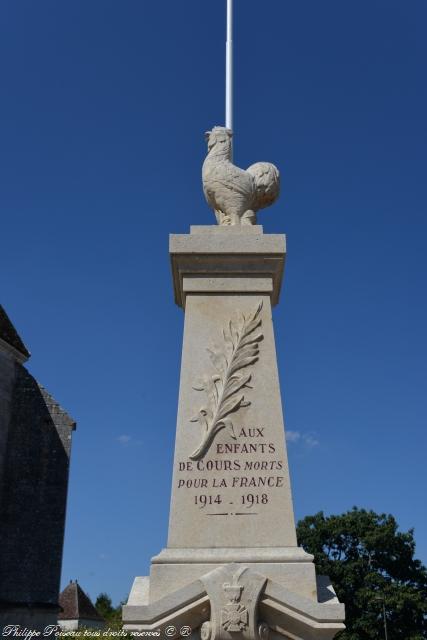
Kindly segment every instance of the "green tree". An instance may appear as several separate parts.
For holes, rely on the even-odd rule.
[[[113,610],[111,614],[108,619],[109,626],[113,629],[118,629],[122,628],[122,606],[126,604],[127,600],[122,600]]]
[[[103,592],[99,594],[97,598],[95,603],[95,607],[99,614],[107,620],[113,614],[115,610],[112,604],[111,598],[108,594]]]
[[[95,603],[95,607],[100,615],[104,617],[107,623],[107,627],[114,629],[118,629],[122,627],[122,607],[127,601],[121,601],[117,607],[113,606],[111,598],[108,594],[103,592],[99,594],[97,598]]]
[[[299,544],[308,552],[314,554],[317,573],[329,576],[340,600],[346,607],[346,630],[336,636],[337,640],[377,640],[384,638],[383,601],[385,605],[388,634],[388,640],[421,640],[427,638],[427,571],[420,561],[414,558],[415,548],[413,529],[406,533],[400,532],[393,516],[355,508],[341,515],[325,517],[323,512],[305,518],[298,523],[297,532]]]

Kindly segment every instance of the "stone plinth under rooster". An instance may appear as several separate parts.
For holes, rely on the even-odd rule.
[[[123,609],[124,624],[128,630],[160,631],[173,638],[188,634],[204,640],[261,639],[281,637],[297,639],[331,639],[343,627],[344,611],[326,577],[316,578],[313,558],[297,546],[284,430],[271,309],[278,302],[285,259],[285,236],[264,234],[260,225],[236,226],[192,227],[190,235],[171,235],[170,244],[175,300],[185,310],[185,320],[168,544],[151,562],[150,577],[136,577],[127,605]]]

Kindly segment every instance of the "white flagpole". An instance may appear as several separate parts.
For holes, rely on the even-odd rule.
[[[226,127],[233,131],[233,0],[227,0],[227,30],[226,53],[226,114]]]

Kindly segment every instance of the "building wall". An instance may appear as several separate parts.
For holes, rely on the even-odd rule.
[[[73,631],[77,630],[79,625],[79,621],[76,619],[72,620],[58,620],[58,624],[64,632],[65,631]]]
[[[58,620],[58,623],[62,630],[69,631],[76,630],[83,627],[86,628],[100,629],[104,629],[106,625],[103,621],[84,619],[80,619],[78,620]]]
[[[10,625],[19,625],[21,630],[25,628],[42,632],[50,625],[56,625],[58,613],[54,611],[47,610],[41,607],[13,607],[6,609],[0,609],[0,637],[4,629]],[[13,633],[6,637],[13,638]],[[53,634],[46,637],[55,638]]]
[[[8,353],[0,347],[0,513],[1,508],[3,489],[3,484],[2,480],[4,472],[5,466],[7,444],[11,415],[11,408],[13,389],[15,378],[15,359]]]
[[[1,481],[0,524],[0,612],[13,604],[25,611],[29,604],[33,609],[51,607],[55,608],[58,602],[64,533],[71,438],[74,423],[46,391],[39,386],[37,382],[22,365],[15,363],[15,376],[12,385],[9,365],[3,362],[0,366],[0,388],[3,394],[0,416],[0,424],[3,434],[0,444],[0,461],[2,469]]]

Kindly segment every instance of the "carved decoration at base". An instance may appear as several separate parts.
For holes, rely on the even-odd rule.
[[[207,621],[202,624],[200,632],[201,640],[211,640],[212,634],[212,627],[211,622]]]
[[[233,632],[238,632],[243,630],[248,626],[249,620],[249,614],[248,610],[240,601],[244,587],[238,584],[238,581],[241,575],[247,570],[243,567],[237,570],[233,577],[232,583],[223,583],[224,594],[228,600],[228,602],[221,611],[221,622],[222,626],[226,631]]]
[[[237,637],[243,640],[267,640],[268,636],[264,624],[258,622],[258,602],[267,581],[265,577],[255,572],[243,565],[229,564],[211,572],[202,580],[210,600],[211,616],[210,623],[204,623],[201,628],[201,640],[231,640]]]

